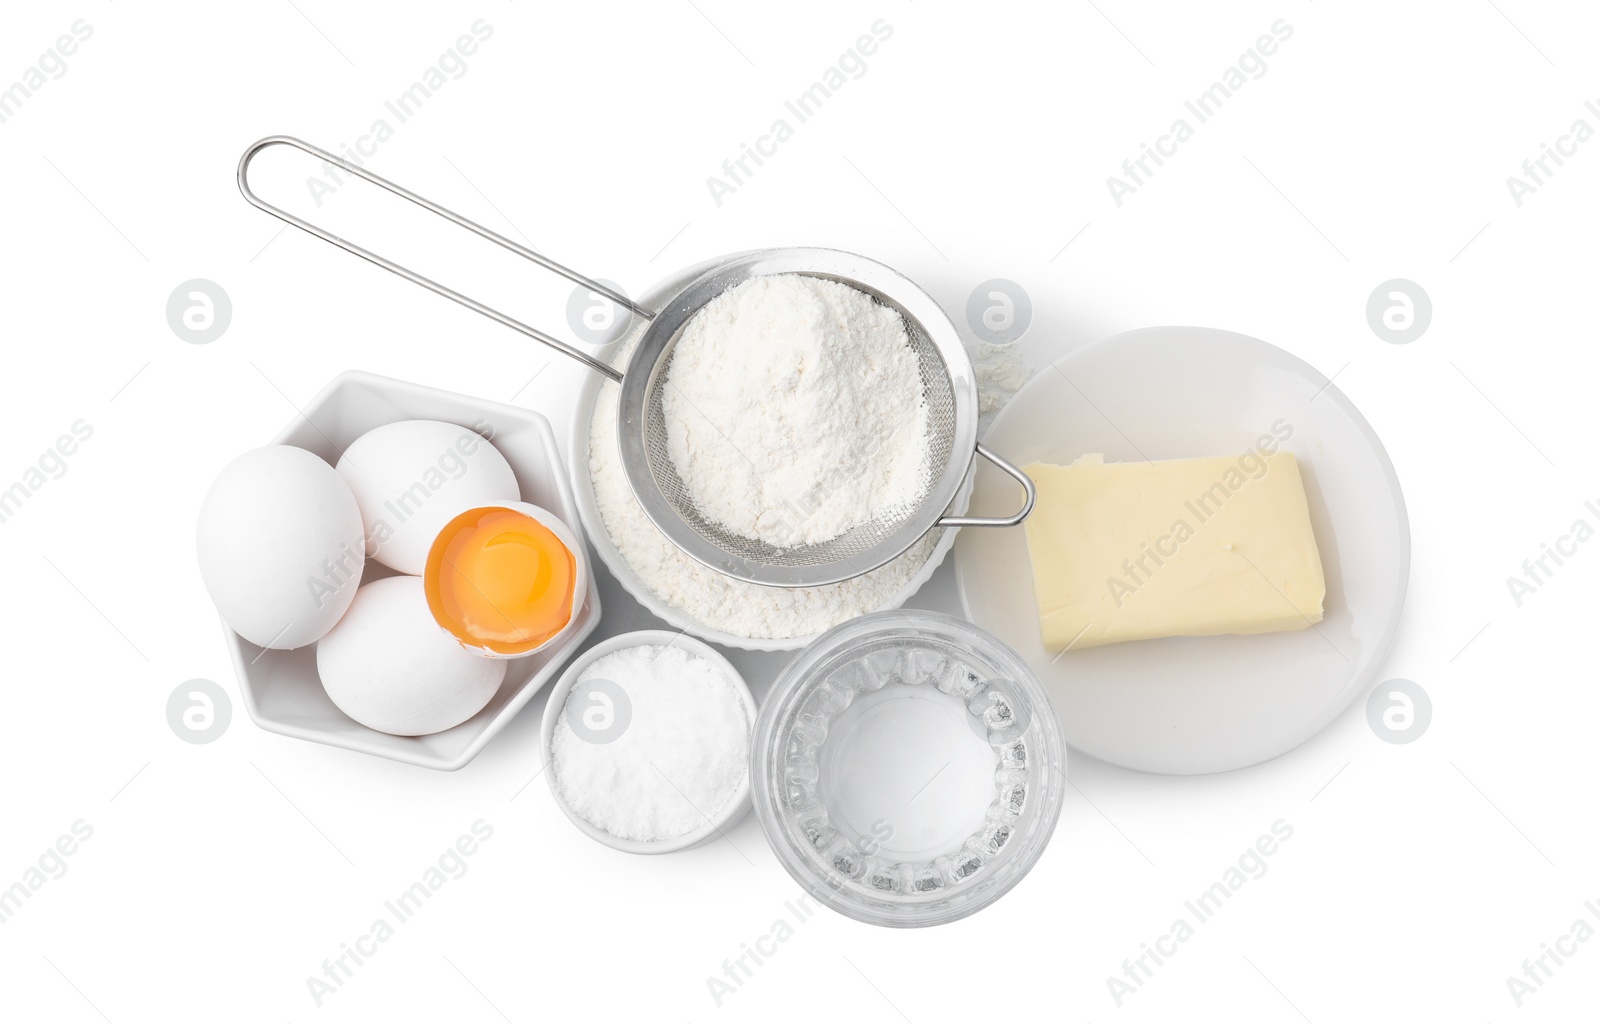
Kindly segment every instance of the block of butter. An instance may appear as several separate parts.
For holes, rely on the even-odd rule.
[[[1259,633],[1302,629],[1322,620],[1325,582],[1299,468],[1293,453],[1251,451],[1239,456],[1106,464],[1101,455],[1085,455],[1068,467],[1037,463],[1024,467],[1037,486],[1037,505],[1025,524],[1044,646],[1053,652],[1156,637]]]

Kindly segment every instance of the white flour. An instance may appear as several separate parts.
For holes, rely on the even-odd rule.
[[[620,734],[601,743],[577,733],[565,713],[557,719],[550,750],[552,776],[562,800],[583,818],[609,834],[637,841],[660,841],[687,835],[717,818],[735,798],[746,777],[751,724],[738,686],[711,662],[674,646],[651,645],[621,649],[598,659],[579,676],[579,683],[603,678],[617,684],[628,697],[628,718]]]
[[[989,417],[998,412],[1031,377],[1031,371],[1017,356],[1012,345],[998,345],[979,342],[972,354],[980,402],[979,411],[982,416]]]
[[[618,387],[608,383],[600,386],[590,424],[589,468],[604,526],[622,557],[650,592],[705,626],[739,636],[760,639],[797,637],[814,634],[855,617],[888,607],[927,562],[943,531],[934,530],[901,556],[881,568],[842,583],[813,588],[768,587],[735,580],[706,568],[682,552],[655,527],[635,498],[621,464],[617,431]],[[613,357],[613,364],[622,368],[644,329],[640,326]]]
[[[737,534],[784,547],[828,541],[881,514],[915,506],[927,491],[929,480],[928,414],[917,363],[901,315],[859,290],[834,281],[790,274],[753,278],[717,296],[692,317],[676,345],[662,396],[669,452],[699,512]]]

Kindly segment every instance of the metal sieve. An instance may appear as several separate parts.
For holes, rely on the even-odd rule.
[[[243,153],[237,171],[240,190],[252,206],[536,340],[610,378],[619,385],[618,430],[622,468],[638,501],[655,526],[684,553],[712,569],[742,581],[778,587],[814,587],[841,582],[878,568],[902,554],[935,527],[1016,526],[1033,510],[1035,487],[1022,471],[977,442],[977,391],[972,366],[953,324],[938,304],[911,281],[885,265],[844,251],[816,248],[775,248],[736,256],[698,276],[670,298],[659,311],[646,310],[618,292],[342,158],[291,136],[271,136],[254,143]],[[782,547],[740,535],[703,516],[680,477],[670,453],[662,398],[676,342],[686,324],[713,298],[753,277],[792,273],[832,280],[860,290],[900,314],[919,367],[923,396],[928,408],[928,488],[919,503],[884,511],[830,541]],[[381,187],[602,296],[648,322],[622,371],[571,345],[262,200],[248,187],[247,172],[253,157],[273,145],[291,146]],[[1020,483],[1025,497],[1021,509],[1010,517],[988,518],[945,514],[979,454]]]

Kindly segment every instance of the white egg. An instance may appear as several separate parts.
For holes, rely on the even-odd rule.
[[[316,641],[331,629],[354,599],[364,565],[362,521],[354,495],[332,466],[314,454],[297,447],[277,445],[247,451],[224,468],[207,493],[200,510],[197,533],[199,567],[206,589],[230,628],[256,646],[292,650]]]
[[[349,610],[317,647],[317,668],[328,697],[349,717],[374,730],[401,736],[425,735],[448,729],[472,717],[490,701],[505,678],[508,662],[481,657],[463,647],[439,627],[429,611],[421,578],[397,575],[362,586]]]
[[[387,424],[365,433],[348,447],[336,467],[356,497],[366,529],[367,553],[383,564],[411,575],[422,575],[430,545],[447,522],[462,511],[499,502],[520,500],[520,490],[511,466],[492,444],[465,426],[434,420],[407,420]]]

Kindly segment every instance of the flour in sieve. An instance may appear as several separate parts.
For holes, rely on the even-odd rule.
[[[599,389],[590,423],[589,468],[602,521],[619,553],[642,582],[656,597],[709,628],[752,639],[776,639],[811,635],[858,616],[887,608],[926,564],[942,533],[935,529],[895,560],[867,574],[835,584],[811,588],[770,587],[738,581],[709,569],[682,552],[652,523],[635,497],[621,463],[617,429],[619,389],[607,383]],[[622,369],[643,332],[643,325],[635,328],[612,361]]]
[[[662,397],[668,449],[683,484],[701,514],[738,535],[782,547],[827,542],[870,520],[916,507],[930,484],[928,420],[918,362],[900,314],[858,289],[828,279],[786,274],[751,278],[713,298],[689,320],[675,346]]]

